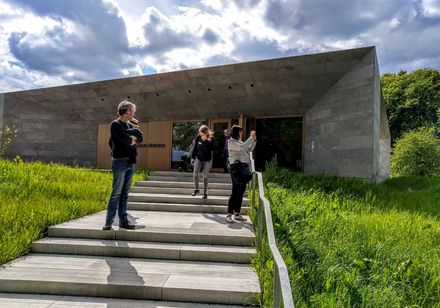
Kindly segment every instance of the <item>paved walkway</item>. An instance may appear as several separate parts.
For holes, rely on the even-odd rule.
[[[138,182],[130,193],[128,208],[131,221],[137,225],[136,230],[119,229],[116,222],[111,232],[101,230],[105,217],[105,211],[51,227],[48,232],[48,237],[35,242],[30,254],[0,267],[0,293],[0,303],[0,307],[27,307],[31,304],[40,307],[233,307],[231,305],[247,305],[257,303],[255,298],[260,292],[257,275],[250,264],[251,257],[255,255],[253,230],[250,220],[228,224],[224,219],[230,186],[228,175],[213,174],[208,199],[204,201],[200,196],[192,197],[191,174],[174,172],[153,172],[147,181]],[[243,215],[248,210],[245,205]]]

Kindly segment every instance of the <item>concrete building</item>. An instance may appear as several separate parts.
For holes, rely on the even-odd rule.
[[[88,83],[0,94],[0,127],[15,126],[19,133],[7,150],[7,156],[12,157],[19,155],[25,160],[39,160],[99,167],[108,167],[110,163],[110,154],[108,146],[108,125],[116,116],[116,107],[121,100],[128,99],[138,105],[137,116],[146,137],[143,145],[139,150],[140,154],[138,167],[160,170],[167,170],[171,168],[173,142],[172,133],[175,123],[181,121],[195,121],[207,123],[219,135],[224,129],[235,123],[245,126],[246,131],[256,128],[259,142],[256,151],[257,166],[263,167],[265,162],[275,156],[281,165],[309,174],[325,174],[366,178],[379,181],[389,177],[390,137],[387,118],[381,93],[380,78],[375,47],[355,49],[235,64]]]

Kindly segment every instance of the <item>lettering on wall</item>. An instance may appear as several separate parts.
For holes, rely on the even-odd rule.
[[[146,144],[142,144],[138,145],[138,148],[164,148],[166,147],[165,144],[155,144],[150,143]]]

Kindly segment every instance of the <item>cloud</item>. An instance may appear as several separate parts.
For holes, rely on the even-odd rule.
[[[378,0],[358,1],[349,1],[337,0],[333,1],[305,0],[280,1],[268,0],[265,13],[265,18],[271,27],[275,28],[280,33],[286,35],[289,39],[277,43],[282,50],[292,50],[296,49],[302,52],[312,52],[342,49],[371,45],[376,45],[382,72],[418,68],[424,64],[430,64],[439,69],[440,27],[440,1],[436,0],[408,1],[382,1]]]
[[[211,45],[212,45],[218,42],[219,41],[219,37],[215,32],[208,28],[207,28],[204,33],[202,37],[203,40],[207,43]]]
[[[391,1],[373,0],[357,1],[335,0],[330,2],[322,0],[188,0],[184,1],[172,0],[100,0],[57,1],[0,0],[0,58],[1,74],[0,91],[106,79],[148,73],[161,72],[302,54],[376,45],[382,72],[417,69],[426,66],[440,68],[440,0],[401,0]]]
[[[165,52],[178,48],[192,47],[196,42],[196,38],[193,34],[174,28],[169,22],[167,18],[154,8],[148,8],[145,14],[146,22],[143,27],[146,43],[143,47],[142,50],[149,54],[154,54],[159,55]]]
[[[48,18],[52,23],[45,25],[39,32],[26,31],[10,33],[8,43],[10,51],[15,58],[23,63],[28,70],[35,70],[53,76],[62,76],[67,81],[86,81],[96,79],[107,79],[121,76],[123,70],[132,69],[136,66],[136,61],[130,54],[125,25],[122,19],[118,16],[117,11],[111,4],[94,1],[57,1],[53,0],[44,2],[26,1],[16,1],[15,4],[25,10],[29,10],[38,16]]]

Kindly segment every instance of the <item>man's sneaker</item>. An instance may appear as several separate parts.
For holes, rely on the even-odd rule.
[[[199,189],[195,189],[193,193],[192,192],[192,196],[197,196],[195,195],[199,194],[200,190]]]
[[[232,215],[230,214],[228,214],[225,219],[227,219],[225,220],[229,223],[233,223],[234,222],[232,218]]]
[[[114,223],[110,221],[106,221],[105,225],[102,227],[102,230],[111,230],[112,228],[112,224]]]
[[[240,221],[246,221],[246,217],[245,219],[241,214],[235,214],[234,217],[235,220]]]
[[[130,224],[128,220],[121,222],[119,224],[120,229],[121,228],[128,229],[132,230],[136,228],[135,225]]]
[[[204,194],[203,195],[202,199],[207,199],[208,195],[206,193]]]

